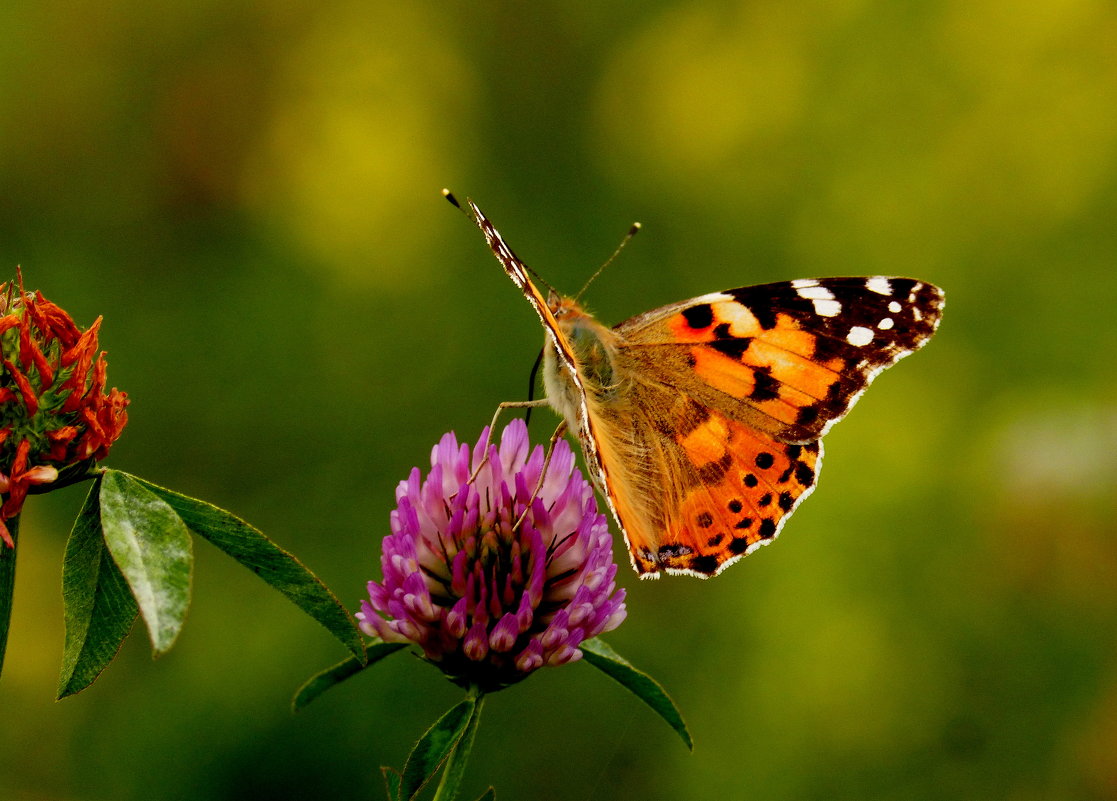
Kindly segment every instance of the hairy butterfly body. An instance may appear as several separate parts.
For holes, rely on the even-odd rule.
[[[634,569],[644,579],[664,573],[709,577],[776,537],[788,517],[815,487],[822,458],[821,436],[848,411],[878,372],[923,346],[936,330],[944,304],[941,289],[914,279],[882,276],[808,279],[746,287],[705,295],[641,314],[610,328],[599,323],[573,299],[540,293],[523,264],[476,205],[467,201],[470,212],[504,269],[534,308],[545,328],[544,381],[548,402],[562,415],[582,445],[587,464],[626,539]]]

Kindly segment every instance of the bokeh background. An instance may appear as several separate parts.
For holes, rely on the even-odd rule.
[[[593,287],[587,302],[607,322],[712,290],[798,276],[907,273],[945,286],[949,308],[933,345],[888,373],[829,436],[820,487],[776,543],[709,583],[682,578],[642,584],[624,567],[631,616],[609,641],[671,691],[694,731],[694,754],[621,688],[584,664],[546,672],[489,700],[462,797],[494,784],[501,799],[1107,799],[1117,797],[1117,323],[1117,8],[1103,0],[1001,0],[601,3],[532,2],[56,2],[4,2],[0,16],[0,261],[87,324],[101,313],[112,382],[132,395],[131,423],[107,463],[235,510],[305,560],[353,609],[374,576],[395,485],[447,429],[473,439],[499,400],[522,398],[541,336],[536,319],[486,250],[477,231],[438,196],[443,185],[477,199],[523,257],[557,287],[575,292],[637,218],[645,230]],[[153,665],[141,627],[90,691],[53,702],[63,641],[60,560],[83,487],[31,499],[24,515],[11,637],[0,692],[0,799],[381,799],[380,764],[400,766],[411,743],[460,693],[414,658],[395,657],[292,716],[286,703],[303,678],[345,656],[336,642],[251,575],[199,540],[192,612],[175,650]],[[539,442],[552,430],[545,413],[532,426]]]

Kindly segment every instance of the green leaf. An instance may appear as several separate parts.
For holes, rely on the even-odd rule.
[[[249,569],[285,596],[324,627],[361,661],[365,659],[363,641],[352,617],[343,605],[324,583],[291,554],[280,548],[254,527],[232,514],[209,503],[188,497],[136,477],[131,477],[171,506],[194,533],[204,538]]]
[[[102,475],[100,489],[101,525],[106,546],[131,589],[148,629],[155,657],[160,656],[171,648],[182,627],[189,604],[192,567],[191,539],[186,526],[174,509],[128,474],[107,469]]]
[[[494,787],[489,787],[487,791],[480,797],[479,797],[478,801],[495,801],[496,796]]]
[[[99,483],[95,483],[88,494],[84,505],[75,523],[66,547],[63,566],[63,597],[65,613],[65,643],[62,668],[57,696],[59,700],[82,690],[91,684],[114,658],[137,617],[138,607],[120,571],[108,550],[103,539],[99,498]]]
[[[604,672],[638,697],[662,718],[680,737],[689,749],[693,750],[693,742],[680,712],[660,684],[648,675],[634,667],[607,644],[597,637],[584,642],[579,646],[583,654],[584,661]]]
[[[407,643],[396,643],[376,642],[366,647],[367,661],[364,665],[355,657],[351,656],[339,663],[311,677],[299,688],[292,700],[292,711],[299,711],[326,691],[347,679],[366,669],[387,656],[406,647]]]
[[[16,547],[9,548],[5,543],[0,542],[0,672],[2,672],[11,616],[13,597],[16,562]],[[7,528],[14,544],[18,542],[19,516],[7,520]]]
[[[442,777],[434,797],[434,801],[454,801],[458,793],[472,748],[479,722],[484,700],[484,695],[478,695],[475,705],[464,730],[456,745],[452,749],[446,761]]]
[[[454,706],[423,734],[408,757],[404,768],[399,798],[403,801],[409,801],[417,795],[447,758],[462,736],[472,716],[478,700],[471,695]]]
[[[399,801],[399,797],[401,781],[401,776],[399,772],[393,768],[382,765],[381,770],[384,780],[389,801]]]

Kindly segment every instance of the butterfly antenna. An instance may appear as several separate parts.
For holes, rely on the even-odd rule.
[[[461,204],[454,195],[448,188],[443,188],[442,193],[443,197],[454,206],[465,213],[465,210]]]
[[[474,203],[468,197],[466,200],[468,207],[462,205],[455,195],[448,189],[444,187],[442,194],[444,198],[468,217],[484,232],[486,224],[492,227],[491,223]],[[552,285],[551,285],[530,267],[517,258],[523,268],[534,278],[536,283],[544,286],[552,293],[559,294]]]
[[[613,253],[586,282],[574,298],[575,301],[579,300],[593,282],[617,257],[630,240],[643,228],[639,222],[634,222],[622,240]]]

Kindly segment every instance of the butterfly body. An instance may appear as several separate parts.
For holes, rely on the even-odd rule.
[[[572,433],[580,437],[583,425],[580,412],[584,402],[583,395],[592,397],[600,403],[616,402],[625,396],[620,382],[624,376],[615,369],[614,364],[618,357],[616,335],[586,312],[573,300],[552,295],[548,301],[548,305],[570,350],[571,359],[564,363],[554,342],[547,340],[544,345],[543,379],[547,399],[555,410],[565,417]],[[578,383],[571,380],[571,375],[578,375]],[[572,371],[565,365],[574,364]]]
[[[647,579],[664,572],[709,577],[776,537],[786,519],[814,488],[821,463],[823,434],[846,413],[878,372],[922,346],[936,330],[943,303],[941,289],[915,279],[883,277],[809,279],[733,289],[705,295],[641,314],[611,328],[601,324],[572,299],[539,292],[524,266],[473,202],[468,206],[499,261],[539,315],[545,329],[544,382],[547,398],[581,442],[588,467],[625,536],[634,570]]]

